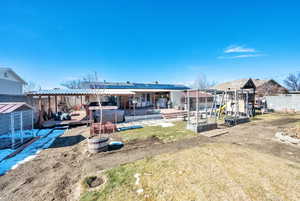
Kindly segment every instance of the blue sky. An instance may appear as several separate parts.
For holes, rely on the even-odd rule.
[[[58,87],[61,82],[78,77],[96,70],[106,81],[119,81],[152,82],[157,80],[163,83],[187,83],[193,81],[200,74],[205,74],[209,80],[219,82],[248,77],[263,78],[274,78],[280,81],[291,72],[300,71],[300,4],[296,1],[254,1],[234,1],[230,0],[222,1],[200,1],[152,0],[76,1],[60,1],[56,0],[46,1],[11,1],[1,1],[0,12],[0,65],[11,67],[27,81],[33,81],[45,88]]]

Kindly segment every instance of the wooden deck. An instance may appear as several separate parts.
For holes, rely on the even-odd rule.
[[[86,116],[86,112],[84,111],[76,111],[71,113],[71,120],[67,120],[59,121],[51,120],[45,121],[42,125],[43,128],[50,128],[66,126],[72,127],[84,125],[90,123],[90,121]]]

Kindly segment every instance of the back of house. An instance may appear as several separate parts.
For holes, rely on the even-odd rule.
[[[0,95],[22,95],[23,93],[23,87],[26,83],[22,78],[15,73],[12,69],[8,68],[0,68]]]

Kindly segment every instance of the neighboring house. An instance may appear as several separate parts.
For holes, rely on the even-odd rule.
[[[217,85],[213,87],[212,88],[212,89],[216,89],[222,91],[231,91],[244,89],[251,88],[255,88],[256,96],[261,97],[270,95],[287,94],[288,90],[281,85],[279,83],[272,79],[268,80],[254,79],[248,78],[250,79],[241,79],[223,83]]]
[[[242,79],[229,82],[222,83],[217,85],[211,88],[216,89],[222,91],[231,91],[248,89],[252,88],[255,92],[255,99],[252,93],[250,97],[249,95],[249,102],[253,102],[255,100],[255,104],[257,108],[261,108],[262,106],[262,100],[266,97],[270,96],[274,96],[282,94],[287,94],[288,92],[289,91],[274,80],[270,79],[271,80],[266,80],[254,79],[248,78],[250,79]],[[272,99],[268,99],[269,101]],[[274,105],[273,102],[272,105]]]
[[[282,94],[287,94],[289,91],[273,79],[267,80],[253,79],[253,81],[256,86],[256,94],[258,97],[271,96]]]
[[[26,83],[22,78],[15,73],[12,69],[8,68],[0,68],[0,95],[23,95],[23,87]]]

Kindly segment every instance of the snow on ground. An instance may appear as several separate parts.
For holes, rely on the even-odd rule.
[[[124,123],[118,123],[117,126],[118,128],[134,126],[154,126],[171,127],[175,125],[171,122],[178,121],[178,119],[149,119],[147,120],[140,120]]]
[[[17,168],[19,165],[24,163],[32,159],[37,156],[37,155],[42,149],[46,149],[49,148],[56,138],[63,134],[65,130],[55,130],[50,134],[48,136],[44,136],[50,132],[50,129],[44,129],[39,131],[37,135],[42,136],[42,137],[27,147],[21,152],[15,156],[4,161],[0,162],[0,175],[5,173],[10,170],[13,169]],[[16,150],[7,149],[3,149],[5,150],[0,150],[0,161],[9,154]]]
[[[170,127],[174,126],[174,124],[172,123],[165,122],[167,123],[161,122],[163,123],[158,123],[159,126],[164,127]]]

